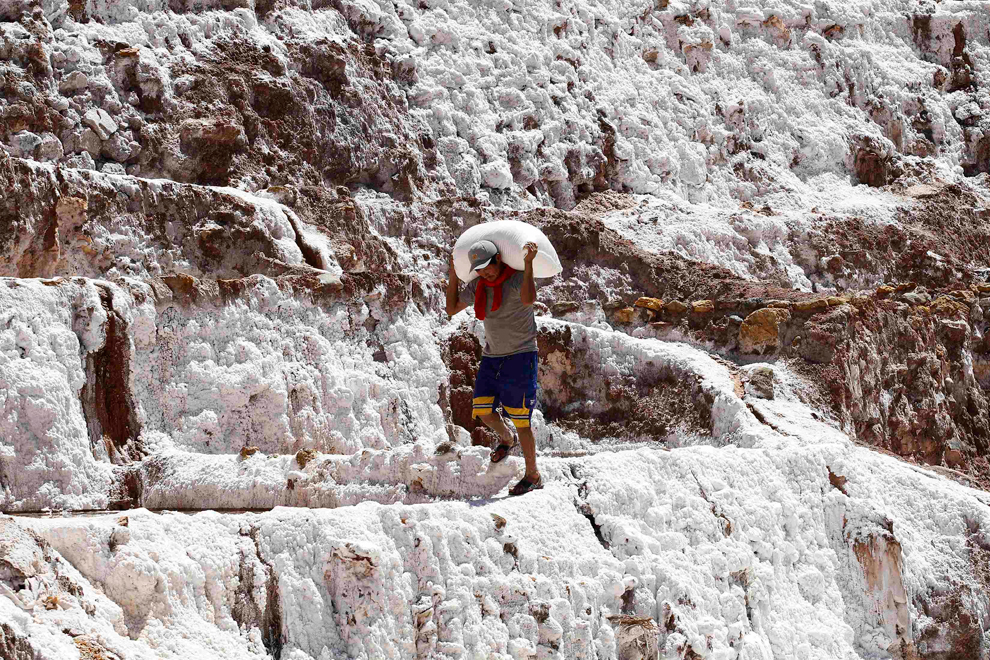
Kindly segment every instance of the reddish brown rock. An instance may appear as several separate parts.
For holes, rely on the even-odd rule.
[[[775,351],[780,348],[780,325],[790,320],[791,316],[790,312],[784,309],[774,308],[764,308],[754,312],[746,317],[739,330],[738,339],[741,352],[762,354]]]
[[[793,308],[796,311],[808,312],[809,311],[814,311],[827,308],[829,305],[828,299],[822,298],[822,299],[799,301],[794,303]]]
[[[970,329],[967,323],[961,320],[941,319],[938,325],[940,332],[943,332],[950,343],[958,345],[964,342],[969,336]]]
[[[612,312],[612,317],[616,323],[628,325],[631,324],[634,320],[636,308],[632,307],[623,307],[617,309]]]
[[[301,449],[295,456],[296,461],[300,468],[305,468],[306,465],[317,457],[320,453],[315,449]]]
[[[870,148],[861,148],[856,153],[854,166],[857,177],[860,182],[871,187],[884,187],[892,180],[890,158],[883,156]]]
[[[664,301],[656,298],[648,297],[639,297],[634,304],[638,307],[646,308],[658,312],[664,310]]]
[[[692,312],[696,314],[709,314],[715,312],[715,307],[713,301],[709,300],[699,300],[693,302],[691,306],[692,308]]]
[[[930,306],[931,312],[938,317],[946,319],[968,319],[970,309],[968,305],[957,301],[947,296],[939,296]]]

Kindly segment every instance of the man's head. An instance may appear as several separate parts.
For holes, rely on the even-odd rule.
[[[495,244],[487,240],[483,240],[477,242],[472,245],[468,252],[472,270],[478,272],[481,277],[489,281],[493,281],[497,279],[502,270],[502,266],[501,257]]]

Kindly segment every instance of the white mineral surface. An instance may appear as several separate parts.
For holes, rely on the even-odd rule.
[[[18,660],[445,658],[455,659],[990,660],[990,326],[990,191],[990,12],[983,0],[550,0],[0,0],[0,658]],[[506,493],[524,472],[519,452],[495,466],[464,409],[485,329],[469,310],[448,321],[442,306],[449,251],[463,229],[495,218],[531,220],[554,240],[565,272],[539,289],[540,404],[533,421],[545,489],[512,499]]]

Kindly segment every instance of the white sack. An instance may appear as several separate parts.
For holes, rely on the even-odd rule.
[[[487,239],[496,245],[504,263],[513,268],[522,271],[525,267],[523,246],[529,242],[537,243],[538,253],[533,262],[534,278],[546,278],[556,276],[563,270],[554,248],[544,233],[536,227],[520,221],[504,220],[480,224],[466,230],[455,243],[453,254],[455,269],[458,276],[463,282],[470,282],[478,277],[477,272],[471,270],[468,251],[475,242]]]

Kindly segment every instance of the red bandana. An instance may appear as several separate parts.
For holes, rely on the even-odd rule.
[[[512,267],[505,266],[502,273],[494,282],[489,282],[479,275],[476,291],[475,301],[474,305],[476,317],[480,320],[484,320],[486,316],[486,308],[487,296],[486,287],[494,288],[494,296],[493,300],[492,311],[498,310],[501,304],[502,296],[502,283],[516,272]]]

